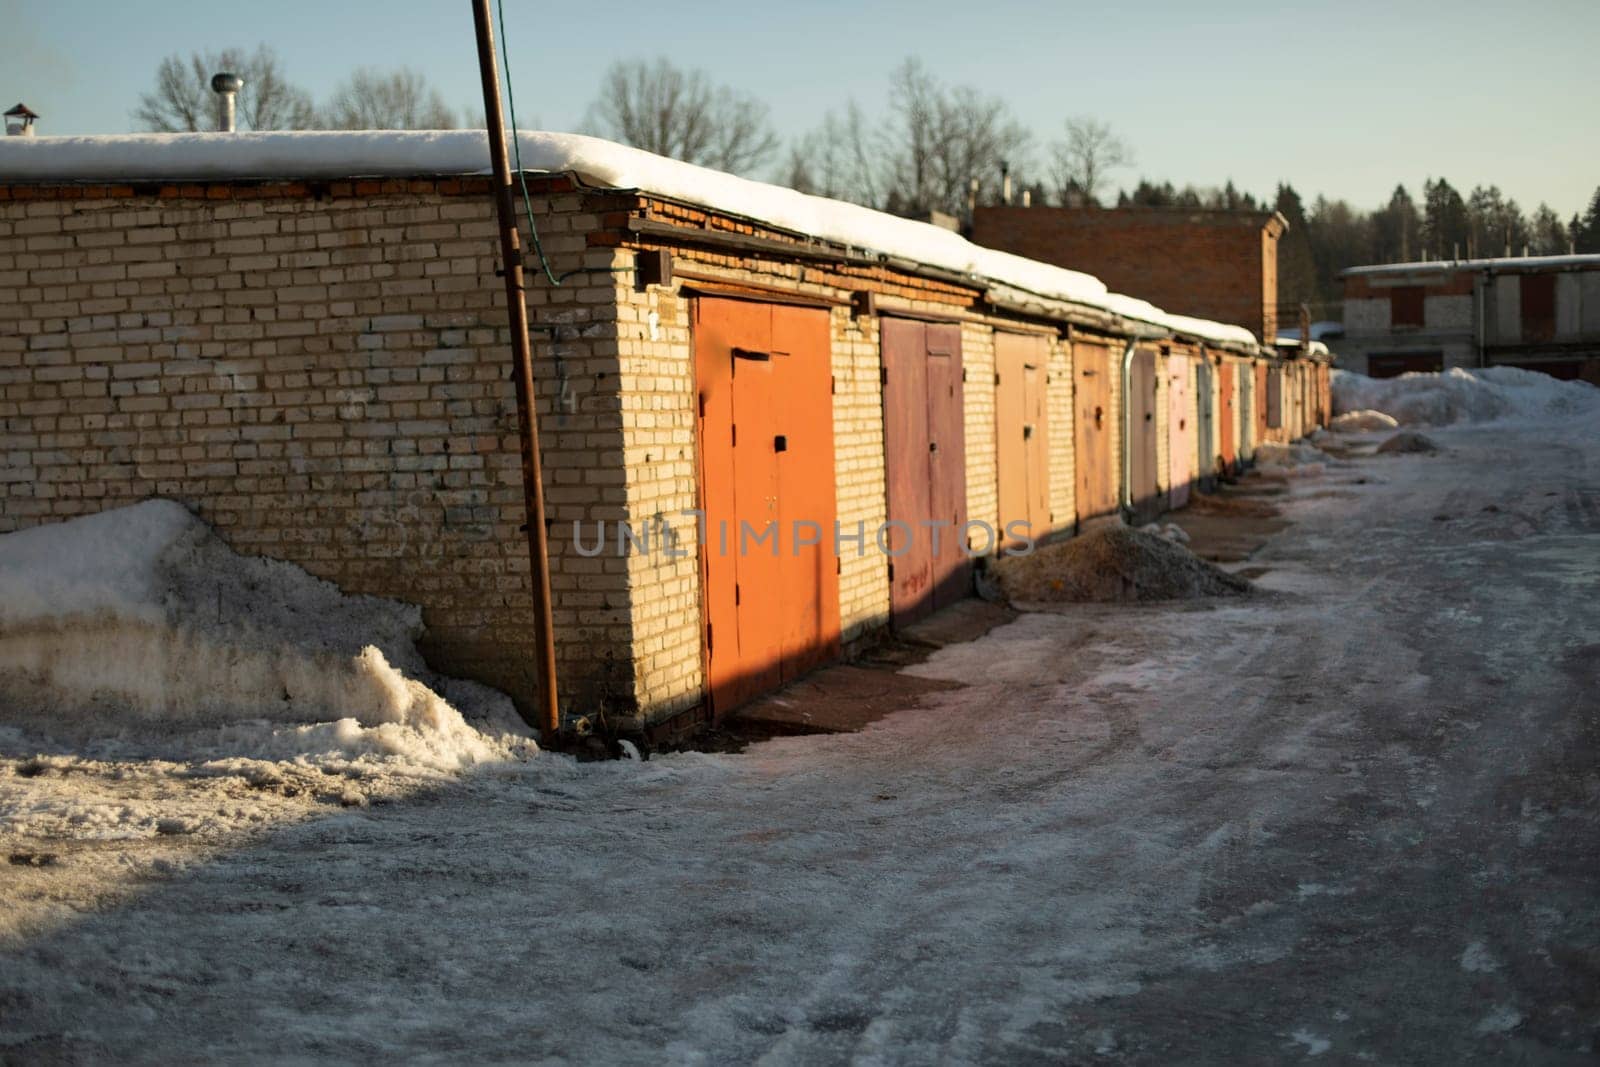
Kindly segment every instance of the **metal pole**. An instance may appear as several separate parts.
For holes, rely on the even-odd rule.
[[[498,217],[519,416],[530,569],[534,600],[534,638],[538,648],[539,694],[539,726],[545,739],[552,739],[560,730],[548,554],[537,417],[528,316],[524,295],[524,275],[504,126],[489,0],[472,0],[493,177],[492,182]]]

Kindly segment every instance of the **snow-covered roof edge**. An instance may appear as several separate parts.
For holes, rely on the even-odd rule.
[[[856,205],[731,175],[583,135],[525,131],[518,135],[522,165],[528,171],[573,172],[590,184],[606,188],[636,189],[756,220],[774,227],[1003,284],[1218,343],[1254,345],[1257,339],[1242,327],[1167,314],[1146,302],[1112,293],[1094,276],[976,245],[952,231]],[[0,182],[79,181],[132,182],[168,180],[311,179],[488,173],[487,137],[482,129],[447,131],[317,131],[0,138]]]
[[[1600,254],[1588,254],[1485,258],[1461,260],[1442,260],[1402,263],[1365,265],[1348,268],[1341,272],[1341,277],[1432,272],[1450,272],[1505,269],[1558,269],[1567,267],[1600,269]]]
[[[1280,333],[1276,339],[1275,346],[1279,348],[1286,348],[1299,350],[1303,347],[1298,336],[1290,336]],[[1328,346],[1321,341],[1313,340],[1309,344],[1308,354],[1313,357],[1322,356],[1329,356],[1331,352]]]

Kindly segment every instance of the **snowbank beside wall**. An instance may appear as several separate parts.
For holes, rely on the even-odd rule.
[[[1600,389],[1583,381],[1560,381],[1543,374],[1510,367],[1494,367],[1469,370],[1454,368],[1438,373],[1413,373],[1381,380],[1341,370],[1332,371],[1332,396],[1334,414],[1374,410],[1393,417],[1399,424],[1441,426],[1464,422],[1480,422],[1506,418],[1543,420],[1588,415],[1600,417]]]
[[[202,522],[175,502],[157,500],[0,537],[0,717],[9,723],[72,739],[205,734],[217,752],[274,759],[333,754],[398,758],[446,771],[533,751],[532,742],[516,730],[509,700],[479,686],[443,681],[475,717],[494,726],[481,731],[424,680],[432,677],[413,644],[423,629],[418,608],[374,597],[352,596],[284,561],[238,556]]]

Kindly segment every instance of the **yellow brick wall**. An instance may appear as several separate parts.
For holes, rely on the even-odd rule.
[[[421,646],[435,666],[500,686],[527,703],[535,686],[519,442],[492,208],[486,189],[447,196],[430,182],[326,185],[316,197],[300,186],[173,186],[148,195],[127,189],[8,192],[0,200],[0,270],[8,295],[0,305],[0,532],[163,496],[191,506],[240,551],[289,560],[350,590],[420,603],[428,631]],[[558,290],[535,283],[527,296],[534,321],[555,327],[534,333],[551,525],[554,595],[564,699],[580,711],[632,694],[627,573],[620,561],[580,558],[570,550],[571,523],[625,511],[615,404],[567,404],[558,381],[599,382],[618,371],[614,279],[602,273],[582,275]],[[580,196],[539,200],[548,248],[563,268],[611,265],[613,252],[586,248]]]
[[[1047,405],[1050,424],[1050,491],[1052,522],[1052,534],[1074,530],[1076,520],[1075,472],[1074,371],[1070,344],[1062,337],[1051,338]]]
[[[835,381],[834,414],[837,520],[845,533],[853,536],[858,524],[864,524],[870,546],[864,555],[847,546],[840,560],[840,615],[843,640],[847,647],[884,624],[890,608],[888,559],[870,547],[873,533],[887,520],[887,503],[878,318],[870,316],[855,317],[842,307],[833,313],[834,344],[833,357]]]
[[[996,410],[996,359],[993,327],[984,323],[967,322],[962,324],[961,339],[964,378],[965,460],[967,475],[967,516],[969,522],[984,522],[990,530],[1001,531],[1002,523],[999,515]],[[982,550],[987,537],[979,530],[974,530],[969,538],[970,547]]]
[[[360,182],[321,186],[179,186],[152,192],[0,195],[0,395],[0,532],[162,495],[187,502],[242,551],[291,560],[347,589],[420,603],[428,631],[422,647],[435,666],[507,689],[527,707],[535,685],[518,432],[491,205],[484,189],[461,183]],[[557,272],[589,268],[556,288],[530,267],[529,290],[548,505],[559,668],[567,711],[658,721],[700,703],[703,689],[697,528],[687,513],[698,505],[691,300],[682,284],[636,286],[633,252],[591,245],[615,221],[594,195],[555,187],[541,191],[532,205]],[[904,310],[962,317],[968,516],[998,525],[993,329],[1008,324],[947,283],[923,283],[879,269],[845,273],[679,249],[683,262],[737,281],[783,286],[831,305],[837,517],[847,532],[864,523],[870,551],[840,562],[840,624],[848,648],[888,622],[888,562],[869,543],[886,514],[878,318],[847,306],[855,286],[874,285]],[[1072,346],[1053,337],[1050,357],[1051,503],[1058,530],[1075,523]],[[617,551],[617,523],[652,532],[651,553]],[[1118,425],[1122,401],[1114,340],[1110,425]],[[600,554],[579,553],[574,523],[591,553],[605,523]]]

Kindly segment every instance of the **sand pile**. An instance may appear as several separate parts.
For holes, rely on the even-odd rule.
[[[1002,594],[1011,602],[1133,602],[1239,595],[1248,591],[1251,583],[1219,569],[1166,537],[1110,524],[1075,538],[1038,548],[1031,555],[1001,559],[993,569]]]
[[[1384,412],[1368,409],[1349,411],[1330,420],[1329,428],[1333,431],[1343,433],[1380,432],[1398,427],[1397,420]]]
[[[1430,438],[1416,431],[1403,431],[1388,438],[1377,447],[1376,452],[1390,454],[1422,454],[1439,452],[1439,448]]]

